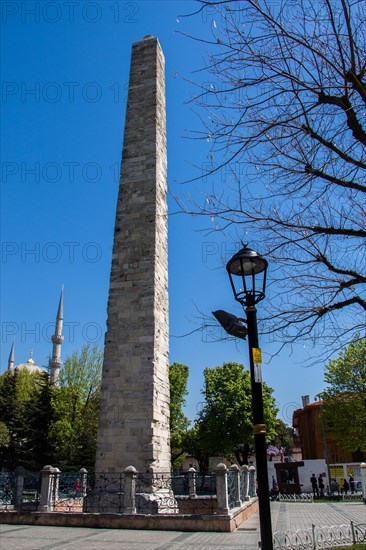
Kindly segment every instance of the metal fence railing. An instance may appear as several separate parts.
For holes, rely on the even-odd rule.
[[[20,510],[49,512],[66,512],[134,514],[227,514],[232,509],[241,505],[255,495],[254,467],[249,477],[249,468],[242,470],[236,465],[228,469],[221,463],[216,471],[210,472],[198,472],[192,468],[187,472],[165,473],[154,471],[146,473],[138,472],[131,466],[121,473],[100,472],[88,473],[84,468],[77,472],[62,472],[57,468],[48,465],[40,472],[29,472],[20,467],[14,472],[0,472],[0,511]]]
[[[14,501],[15,487],[15,477],[14,473],[10,472],[0,472],[0,506],[4,509],[11,507]]]
[[[314,497],[313,493],[286,494],[282,493],[278,493],[276,500],[283,502],[307,502],[312,503],[317,501],[320,499]],[[321,498],[322,501],[326,500],[333,501],[362,501],[363,497],[362,493],[352,493],[345,495],[347,494],[333,495],[335,494],[323,495]]]
[[[352,521],[348,524],[328,526],[322,526],[318,527],[313,525],[308,529],[303,529],[294,531],[276,532],[273,535],[273,546],[274,550],[321,550],[338,546],[346,546],[366,542],[366,523],[356,524]]]

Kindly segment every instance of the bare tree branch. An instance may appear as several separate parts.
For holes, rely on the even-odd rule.
[[[209,1],[200,0],[198,13],[206,11],[214,18],[211,40],[203,39],[211,48],[206,67],[202,69],[206,84],[196,83],[198,92],[192,101],[199,116],[201,129],[195,131],[195,136],[209,142],[209,162],[204,170],[205,186],[201,197],[178,201],[184,211],[206,216],[227,235],[247,234],[245,239],[269,257],[271,268],[265,321],[263,331],[278,336],[279,341],[291,343],[301,338],[315,342],[321,340],[329,346],[338,347],[342,338],[347,342],[359,331],[365,330],[366,236],[366,60],[366,14],[361,3],[348,0],[318,0],[315,7],[310,0],[284,0],[274,3],[265,0]]]

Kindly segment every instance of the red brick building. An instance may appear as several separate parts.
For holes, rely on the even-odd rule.
[[[323,403],[321,400],[310,403],[309,396],[302,396],[303,408],[294,411],[292,423],[296,436],[295,443],[301,447],[303,460],[314,459],[323,459],[327,460],[328,464],[333,464],[347,462],[352,462],[365,461],[366,457],[366,453],[358,452],[351,452],[344,449],[341,444],[337,441],[329,434],[329,430],[324,420],[322,407]]]

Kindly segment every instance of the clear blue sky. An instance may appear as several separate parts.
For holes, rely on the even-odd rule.
[[[203,370],[230,361],[247,363],[247,343],[220,342],[208,332],[198,332],[183,338],[176,337],[196,329],[197,309],[207,314],[216,309],[225,309],[241,316],[241,311],[234,301],[224,267],[225,263],[237,249],[234,242],[222,235],[206,231],[210,221],[179,214],[173,197],[188,193],[201,198],[206,186],[205,179],[188,185],[183,182],[197,176],[209,161],[208,143],[189,140],[190,131],[202,128],[189,102],[195,91],[189,79],[206,78],[192,73],[204,64],[206,47],[181,36],[178,31],[206,36],[214,21],[208,12],[194,18],[179,17],[196,10],[195,1],[125,1],[112,0],[86,1],[21,2],[4,0],[1,4],[2,37],[1,220],[2,257],[1,272],[1,368],[5,371],[12,340],[16,337],[15,362],[25,362],[32,348],[37,364],[46,365],[52,348],[51,340],[61,285],[65,284],[65,321],[63,357],[88,341],[103,345],[118,177],[128,80],[131,45],[149,33],[158,37],[166,57],[169,204],[170,208],[169,234],[170,361],[182,362],[190,367],[189,391],[186,413],[193,419],[202,399]],[[293,409],[301,404],[301,395],[309,394],[312,399],[323,387],[323,363],[305,369],[304,362],[314,351],[299,345],[292,350],[284,350],[268,364],[268,357],[274,350],[274,345],[264,339],[261,343],[264,354],[263,379],[273,387],[282,418],[290,422]]]

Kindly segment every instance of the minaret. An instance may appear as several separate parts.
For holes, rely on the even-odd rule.
[[[63,318],[63,287],[62,285],[61,293],[57,315],[56,320],[55,329],[55,333],[52,337],[53,349],[52,353],[52,357],[49,361],[50,373],[50,380],[51,384],[57,384],[58,377],[59,375],[59,371],[62,366],[61,351],[61,347],[65,337],[62,336]]]
[[[139,42],[133,44],[124,134],[120,185],[117,205],[109,296],[107,329],[105,341],[103,373],[96,459],[96,472],[120,472],[131,465],[141,472],[171,472],[170,456],[168,352],[168,266],[167,241],[167,168],[164,57],[157,39],[149,35]]]
[[[11,375],[15,374],[14,373],[14,348],[15,340],[14,338],[12,345],[8,361],[8,373]]]

